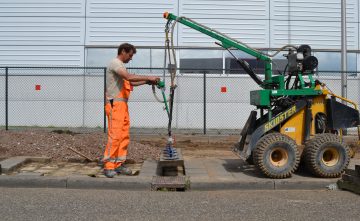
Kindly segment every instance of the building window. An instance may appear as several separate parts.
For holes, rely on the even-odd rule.
[[[87,48],[86,59],[86,66],[89,67],[106,67],[108,63],[112,58],[116,57],[117,53],[117,48]]]
[[[237,58],[243,60],[248,63],[255,73],[260,75],[264,74],[264,70],[265,64],[262,60],[258,60],[254,57],[242,51],[238,50],[231,50],[231,53]],[[247,74],[238,62],[228,51],[224,51],[225,63],[225,73],[228,74]]]
[[[222,50],[216,50],[194,49],[181,49],[180,52],[180,68],[182,73],[202,73],[204,72],[209,73],[213,73],[222,74],[223,70],[223,55]]]
[[[321,75],[334,75],[338,76],[341,75],[341,53],[339,52],[315,52],[314,55],[318,60],[318,74]],[[357,71],[356,58],[356,54],[354,53],[348,53],[347,58],[347,71],[350,72],[355,72]]]

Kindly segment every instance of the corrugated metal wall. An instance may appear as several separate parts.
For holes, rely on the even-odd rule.
[[[156,0],[147,1],[139,0],[125,0],[121,1],[115,0],[109,0],[105,1],[99,0],[88,0],[86,8],[86,45],[117,45],[121,42],[130,42],[138,46],[162,46],[164,41],[164,29],[165,21],[161,15],[166,11],[177,11],[177,0],[168,0],[170,1]]]
[[[308,0],[273,0],[270,5],[271,9],[270,18],[270,36],[271,42],[270,47],[277,48],[287,44],[294,44],[298,45],[303,44],[309,44],[312,48],[319,49],[340,49],[341,45],[341,1],[339,0],[316,1]],[[347,33],[348,49],[355,50],[359,50],[359,2],[356,0],[347,0]]]
[[[161,14],[166,11],[191,18],[242,41],[254,47],[261,48],[277,48],[287,44],[309,44],[315,49],[340,49],[341,38],[340,19],[340,13],[341,9],[339,0],[318,1],[306,0],[226,0],[222,1],[214,0],[171,0],[167,1],[157,0],[144,1],[140,0],[109,0],[105,1],[97,0],[1,0],[0,5],[0,65],[36,65],[59,65],[84,66],[85,57],[84,53],[87,46],[115,46],[122,42],[130,42],[142,47],[163,46],[164,37],[163,33],[165,22]],[[348,49],[359,50],[359,2],[355,0],[347,0]],[[176,43],[180,46],[215,47],[214,40],[182,25],[176,26],[179,32]]]
[[[179,14],[186,17],[193,19],[202,24],[217,30],[225,34],[242,41],[253,47],[267,48],[269,45],[269,0],[255,0],[239,1],[227,0],[223,1],[203,0],[181,0],[179,7]],[[214,39],[203,35],[203,34],[181,25],[179,27],[179,46],[194,46],[219,47],[214,44]]]
[[[52,65],[58,65],[81,66],[84,64],[85,6],[85,1],[81,0],[31,0],[27,1],[19,0],[2,0],[0,3],[0,65],[5,66]]]

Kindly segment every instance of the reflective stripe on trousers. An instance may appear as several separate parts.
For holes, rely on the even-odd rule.
[[[110,162],[114,163],[123,162],[126,160],[126,155],[125,157],[111,158],[104,158],[103,161]]]

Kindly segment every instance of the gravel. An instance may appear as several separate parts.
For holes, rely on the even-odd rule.
[[[14,156],[40,156],[51,157],[53,161],[85,160],[84,158],[70,149],[71,148],[94,160],[99,159],[103,156],[104,149],[107,139],[107,135],[101,131],[91,132],[83,132],[77,133],[67,130],[43,130],[39,129],[33,130],[28,130],[27,129],[12,131],[0,130],[0,158],[6,158]],[[154,159],[159,159],[160,153],[162,148],[138,143],[131,140],[128,150],[127,162],[132,163],[139,163],[149,158]]]

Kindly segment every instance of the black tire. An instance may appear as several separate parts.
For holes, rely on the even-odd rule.
[[[338,136],[334,134],[325,133],[317,135],[306,144],[302,157],[307,169],[313,174],[318,177],[331,178],[339,177],[344,171],[347,167],[349,163],[350,159],[350,149],[347,145],[342,142]]]
[[[260,170],[264,174],[269,177],[278,179],[290,177],[296,170],[299,164],[300,157],[296,142],[291,138],[283,134],[277,133],[270,133],[261,138],[257,143],[254,152],[253,150],[254,158],[254,163]]]

